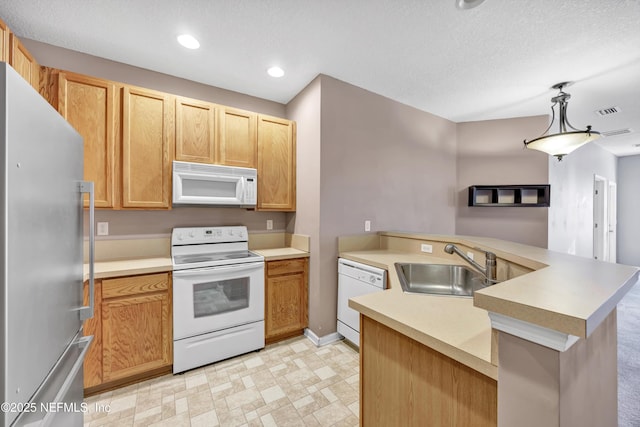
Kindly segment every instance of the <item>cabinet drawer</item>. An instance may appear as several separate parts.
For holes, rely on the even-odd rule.
[[[169,286],[169,273],[159,273],[137,276],[133,276],[111,279],[103,279],[102,284],[102,295],[103,299],[118,297],[137,294],[154,292],[168,290]]]
[[[294,259],[290,259],[277,261],[270,261],[266,263],[267,271],[267,276],[273,276],[292,273],[301,272],[305,271],[306,258],[298,258]]]

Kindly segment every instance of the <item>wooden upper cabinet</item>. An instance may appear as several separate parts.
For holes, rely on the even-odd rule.
[[[172,96],[164,93],[135,87],[125,86],[122,91],[122,208],[161,208],[170,209],[171,173],[172,149],[175,135],[174,124],[174,100]]]
[[[0,61],[5,62],[9,62],[9,37],[10,31],[6,24],[0,19]]]
[[[223,165],[256,168],[257,160],[257,114],[247,111],[230,108],[223,108],[220,115],[220,124],[221,132],[218,147],[217,162]]]
[[[296,207],[296,155],[295,122],[283,119],[261,115],[258,115],[258,200],[257,209],[273,211],[295,211]]]
[[[39,80],[40,66],[19,40],[13,33],[9,33],[9,64],[27,81],[38,91],[39,89]]]
[[[116,188],[116,151],[118,108],[116,87],[113,82],[61,71],[58,76],[58,111],[82,136],[84,140],[84,180],[94,181],[95,197],[95,206],[101,208],[113,208],[116,197],[114,192]],[[88,206],[88,197],[85,197],[85,207]]]
[[[176,97],[176,130],[175,153],[175,160],[183,161],[207,163],[213,164],[215,161],[215,149],[217,137],[217,114],[218,106],[210,103],[181,97]]]

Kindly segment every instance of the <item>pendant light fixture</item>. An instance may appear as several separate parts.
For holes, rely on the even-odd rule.
[[[551,98],[552,120],[550,125],[541,136],[528,142],[524,139],[524,144],[526,148],[538,150],[557,157],[559,162],[566,155],[583,145],[596,139],[600,136],[600,132],[592,131],[590,125],[584,130],[579,130],[575,128],[568,122],[567,115],[567,105],[571,95],[563,91],[564,87],[568,86],[571,82],[563,82],[555,85],[551,88],[559,90],[558,96]],[[559,133],[547,135],[555,120],[555,106],[559,104]]]

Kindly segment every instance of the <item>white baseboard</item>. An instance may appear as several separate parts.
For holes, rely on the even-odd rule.
[[[312,331],[308,328],[305,328],[304,334],[315,346],[320,347],[340,340],[344,337],[337,332],[332,333],[321,337],[319,337]]]

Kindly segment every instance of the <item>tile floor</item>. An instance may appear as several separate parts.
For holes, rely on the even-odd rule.
[[[254,352],[187,372],[181,375],[168,375],[85,399],[89,409],[85,416],[85,426],[204,426],[208,427],[219,426],[357,426],[359,411],[358,394],[359,364],[357,351],[341,341],[318,348],[304,336],[268,346],[259,352]]]

